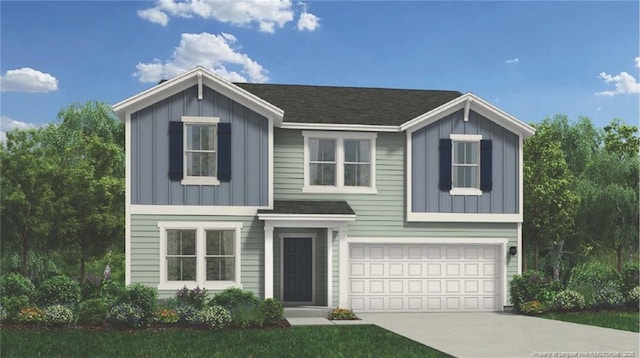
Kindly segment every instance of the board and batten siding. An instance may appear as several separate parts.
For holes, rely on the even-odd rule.
[[[475,112],[470,111],[468,121],[464,122],[462,109],[440,120],[412,133],[412,211],[422,213],[426,212],[445,213],[484,213],[507,214],[517,213],[519,205],[518,170],[518,136]],[[439,139],[449,139],[451,134],[463,134],[482,135],[482,139],[490,139],[492,143],[492,175],[493,187],[491,191],[483,193],[479,196],[451,196],[448,191],[441,191],[438,186],[439,178]]]
[[[440,239],[453,238],[477,238],[480,245],[483,239],[502,238],[508,239],[508,246],[517,246],[517,223],[459,223],[409,222],[405,221],[405,143],[406,133],[377,133],[376,144],[376,194],[327,194],[303,193],[303,137],[301,131],[276,128],[274,140],[274,197],[278,200],[346,200],[355,212],[357,217],[355,221],[348,224],[348,237],[377,237],[394,238],[411,237]],[[339,290],[339,244],[336,238],[333,243],[333,301],[337,305]],[[517,257],[507,256],[507,277],[509,282],[517,272]]]
[[[194,216],[172,215],[139,215],[133,214],[131,218],[131,282],[137,282],[152,287],[157,287],[160,279],[159,265],[160,261],[160,234],[157,222],[212,222],[216,221],[233,222],[240,222],[243,226],[241,230],[241,283],[244,289],[250,290],[262,298],[264,291],[264,224],[255,217],[225,216]],[[167,298],[175,296],[175,290],[160,290],[158,295],[162,298]],[[210,290],[212,294],[217,291]]]
[[[197,85],[154,104],[131,115],[131,204],[150,205],[208,205],[231,206],[267,206],[269,201],[268,194],[268,119],[205,86],[203,90],[203,100],[198,100]],[[221,123],[231,123],[232,155],[231,180],[215,186],[197,185],[182,185],[180,181],[170,181],[168,175],[169,168],[168,125],[170,121],[180,122],[182,116],[202,116],[219,117]]]

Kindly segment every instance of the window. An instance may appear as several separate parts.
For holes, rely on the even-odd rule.
[[[480,145],[482,137],[479,135],[470,135],[450,134],[451,144],[451,182],[450,195],[481,195],[480,184]]]
[[[186,286],[192,288],[198,286],[210,289],[221,289],[240,286],[240,239],[242,224],[219,222],[215,223],[179,222],[162,222],[158,224],[160,231],[160,277],[158,289],[178,289]]]
[[[375,147],[376,133],[370,133],[330,132],[326,131],[303,131],[304,141],[304,183],[303,192],[320,193],[334,192],[341,193],[375,193]]]
[[[202,184],[215,185],[219,184],[217,171],[218,163],[218,125],[219,119],[216,117],[188,117],[184,116],[182,120],[184,127],[184,175],[182,181],[183,184]]]

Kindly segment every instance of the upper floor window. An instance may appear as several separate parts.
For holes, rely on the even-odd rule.
[[[183,184],[202,184],[215,185],[219,184],[217,171],[218,161],[218,142],[217,135],[219,118],[215,117],[190,117],[184,116],[182,120],[184,127],[184,139],[183,143],[184,147],[184,175],[182,181]]]
[[[376,133],[368,133],[332,132],[324,131],[304,131],[304,192],[316,192],[320,193],[335,192],[375,193],[375,145]]]
[[[482,135],[455,134],[451,134],[449,139],[441,139],[439,147],[440,155],[440,185],[441,190],[449,190],[450,195],[482,195],[482,191],[490,191],[492,186],[491,173],[491,166],[492,148],[490,140],[482,140]]]

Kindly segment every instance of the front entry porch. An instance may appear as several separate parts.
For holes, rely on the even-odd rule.
[[[260,210],[258,214],[259,219],[264,221],[264,268],[265,298],[277,298],[287,307],[319,306],[331,308],[339,303],[339,282],[333,278],[339,276],[339,243],[346,240],[349,221],[355,220],[355,214],[345,201],[275,201],[273,210]]]

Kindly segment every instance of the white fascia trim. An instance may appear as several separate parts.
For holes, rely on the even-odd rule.
[[[264,116],[275,120],[280,124],[284,115],[283,110],[226,80],[220,77],[200,66],[198,66],[193,69],[115,104],[113,107],[114,112],[123,120],[125,110],[133,113],[154,103],[162,99],[198,84],[200,77],[203,84],[230,98]]]
[[[491,223],[522,223],[522,214],[488,214],[466,213],[427,213],[407,212],[407,221],[412,222],[476,222],[480,223],[484,222]]]
[[[474,94],[469,92],[457,98],[411,120],[401,125],[399,129],[409,131],[411,133],[439,120],[443,117],[453,113],[465,107],[470,99],[471,100],[470,109],[482,115],[506,128],[522,137],[529,137],[535,133],[535,129],[514,117],[492,105]]]
[[[131,197],[132,196],[131,191],[131,149],[132,145],[130,112],[126,112],[125,128],[125,284],[127,285],[131,284],[131,216],[132,212]]]
[[[316,123],[306,123],[284,122],[279,127],[285,129],[310,130],[323,130],[348,131],[371,132],[401,132],[400,126],[373,125],[353,124],[338,124]]]
[[[463,142],[480,142],[482,139],[482,135],[464,134],[450,134],[450,138],[452,141]]]
[[[204,206],[192,205],[188,206],[178,205],[130,205],[130,214],[143,215],[202,215],[233,216],[256,216],[258,209],[271,209],[268,207],[244,206]]]
[[[320,221],[356,221],[356,215],[345,215],[323,214],[268,214],[258,214],[258,218],[261,220],[278,221],[311,221],[315,222]]]
[[[508,238],[495,238],[473,237],[432,238],[418,237],[359,237],[347,236],[346,241],[350,244],[387,244],[391,245],[396,244],[462,244],[466,245],[470,244],[487,245],[504,245],[508,244]]]
[[[334,221],[328,219],[323,221],[307,220],[287,220],[269,219],[265,219],[264,222],[265,231],[269,230],[273,230],[275,228],[328,228],[334,230],[347,230],[347,221],[335,220]]]
[[[310,130],[306,130],[301,132],[304,137],[326,139],[324,138],[339,139],[374,139],[378,136],[375,132],[371,133],[353,132],[344,132],[328,131]]]

